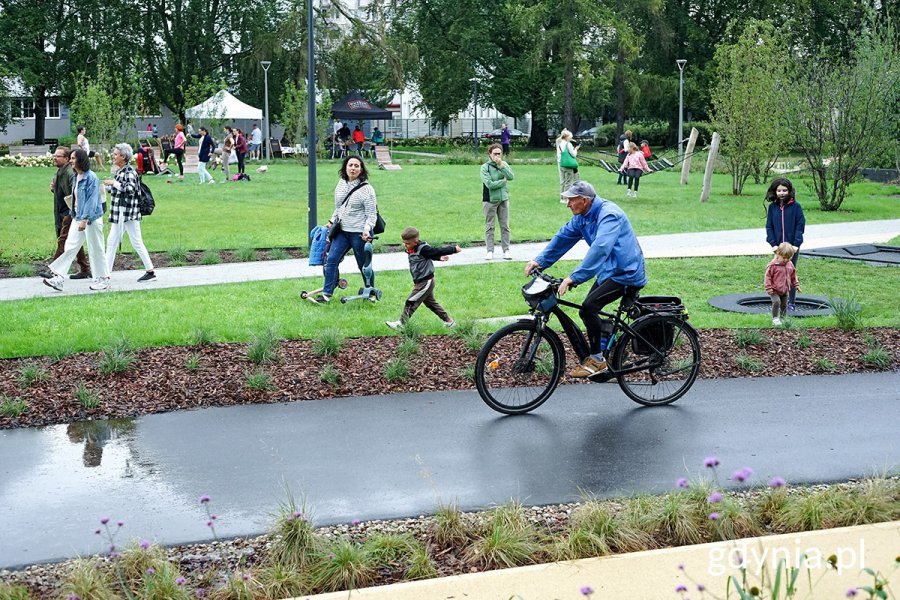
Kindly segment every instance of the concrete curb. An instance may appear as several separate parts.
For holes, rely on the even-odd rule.
[[[860,572],[862,568],[871,568],[886,575],[893,570],[900,533],[900,522],[884,523],[810,532],[762,537],[531,566],[324,594],[309,596],[309,600],[336,600],[350,598],[394,600],[445,600],[449,598],[584,600],[581,589],[588,585],[593,591],[592,597],[622,600],[674,599],[682,597],[674,590],[682,583],[691,595],[696,594],[698,582],[718,597],[723,596],[728,576],[742,577],[739,570],[727,563],[739,554],[746,560],[749,584],[764,588],[755,572],[759,564],[765,564],[768,576],[772,577],[779,558],[785,558],[789,566],[794,566],[800,553],[807,553],[816,598],[844,598],[848,589],[872,584],[872,578]],[[812,597],[806,573],[798,577],[799,597]],[[840,572],[827,567],[826,560],[832,554],[837,555]]]

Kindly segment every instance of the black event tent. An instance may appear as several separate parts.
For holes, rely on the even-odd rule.
[[[344,120],[392,120],[393,112],[376,106],[361,96],[358,91],[353,91],[342,99],[334,104],[332,112],[334,118]]]

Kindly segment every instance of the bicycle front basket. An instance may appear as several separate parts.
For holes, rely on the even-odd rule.
[[[522,287],[522,294],[529,306],[534,309],[549,310],[555,302],[554,290],[552,285],[543,279],[537,277]]]

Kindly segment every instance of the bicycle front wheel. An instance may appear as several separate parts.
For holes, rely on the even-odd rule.
[[[535,409],[547,400],[558,385],[564,368],[564,349],[558,336],[551,330],[539,327],[537,322],[523,322],[507,325],[496,332],[489,338],[480,351],[476,362],[475,379],[478,392],[485,403],[496,411],[509,415],[523,414]]]
[[[685,394],[693,384],[699,372],[701,360],[700,343],[696,332],[685,320],[664,316],[645,317],[632,324],[634,335],[627,333],[617,341],[613,355],[613,366],[616,371],[623,371],[617,377],[619,385],[625,394],[634,401],[645,406],[658,406],[672,403]]]

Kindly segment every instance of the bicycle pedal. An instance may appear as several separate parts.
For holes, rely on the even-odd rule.
[[[596,383],[603,383],[608,382],[615,379],[615,375],[607,370],[605,370],[588,377],[589,380]]]

